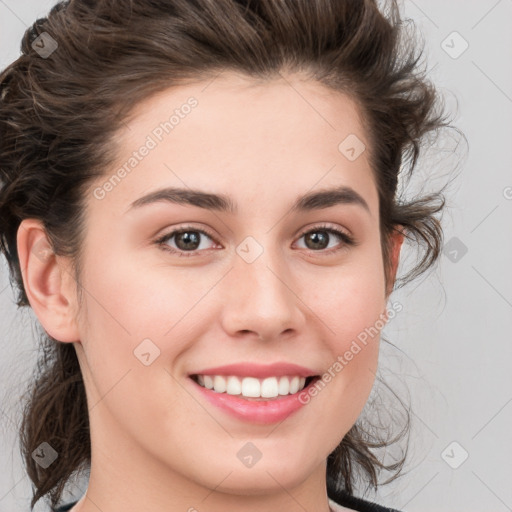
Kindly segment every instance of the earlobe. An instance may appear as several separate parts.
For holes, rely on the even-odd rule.
[[[62,259],[54,254],[43,225],[38,219],[26,219],[21,222],[17,234],[17,248],[24,288],[31,306],[46,332],[56,340],[64,342],[71,342],[80,341],[75,317],[75,297],[70,274]]]

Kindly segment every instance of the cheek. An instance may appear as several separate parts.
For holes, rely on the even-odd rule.
[[[377,246],[372,250],[360,251],[345,265],[334,267],[329,271],[323,270],[315,274],[313,279],[303,287],[304,294],[309,295],[308,300],[315,312],[323,321],[329,334],[330,346],[338,353],[347,349],[350,345],[352,340],[364,337],[363,333],[374,326],[382,328],[382,318],[385,311],[386,299],[384,289],[384,275],[383,264],[380,254],[380,250]]]
[[[329,350],[330,361],[328,365],[332,380],[338,384],[334,387],[357,408],[363,406],[373,384],[378,360],[380,333],[385,324],[385,314],[386,300],[384,290],[384,270],[378,246],[371,250],[362,252],[349,264],[340,267],[332,274],[317,275],[314,281],[316,292],[309,295],[308,303],[315,304],[315,312],[322,321],[324,338]]]
[[[84,308],[80,328],[84,334],[82,341],[85,359],[82,366],[89,401],[93,404],[100,403],[99,409],[107,410],[129,429],[138,429],[142,432],[154,429],[154,422],[157,418],[164,425],[170,425],[177,422],[177,410],[183,415],[187,415],[187,398],[171,376],[173,366],[193,338],[187,328],[190,322],[187,315],[201,296],[199,284],[187,287],[184,279],[163,278],[167,271],[163,267],[160,272],[149,272],[133,262],[102,258],[100,267],[92,257],[88,262],[88,269],[101,269],[97,272],[90,272],[84,279]],[[134,410],[139,412],[135,421],[133,417]]]
[[[156,272],[152,275],[145,270],[143,264],[100,249],[96,251],[90,251],[84,266],[88,271],[83,274],[84,303],[80,321],[81,340],[91,375],[94,379],[94,387],[100,396],[130,370],[130,381],[141,370],[147,370],[145,363],[150,362],[151,366],[166,360],[172,362],[173,354],[177,354],[180,348],[172,337],[172,328],[184,314],[188,301],[186,287],[176,286],[169,288],[169,283],[157,278]]]
[[[164,340],[171,335],[173,329],[179,329],[179,322],[194,305],[198,303],[208,284],[205,280],[191,279],[192,274],[181,269],[175,269],[171,272],[168,267],[145,264],[141,258],[117,257],[115,253],[104,252],[89,256],[87,263],[88,273],[84,279],[84,286],[87,290],[87,310],[88,322],[84,322],[84,326],[91,334],[94,329],[94,337],[113,336],[112,342],[129,339],[132,349],[145,338]]]
[[[205,319],[207,312],[211,310],[205,296],[219,279],[218,270],[190,269],[146,264],[136,258],[119,258],[112,254],[98,251],[87,260],[88,272],[83,279],[85,301],[80,327],[86,361],[84,378],[90,381],[89,391],[95,401],[107,393],[112,397],[109,401],[112,407],[120,406],[118,413],[121,417],[125,414],[123,404],[128,400],[133,404],[138,403],[150,416],[160,409],[152,402],[158,398],[152,393],[143,395],[149,390],[180,390],[170,375],[186,353],[200,336],[202,330],[207,330],[212,324]],[[165,403],[184,398],[178,393],[166,396]],[[115,396],[121,397],[121,404],[115,405]],[[115,388],[117,392],[108,391]]]

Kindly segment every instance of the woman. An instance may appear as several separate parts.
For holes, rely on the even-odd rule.
[[[374,1],[318,0],[138,0],[74,0],[60,3],[24,34],[23,55],[0,75],[1,244],[19,293],[18,306],[31,306],[44,330],[45,351],[24,412],[21,436],[27,471],[35,487],[32,505],[45,496],[58,511],[288,511],[391,510],[353,496],[358,473],[376,488],[381,468],[399,473],[404,461],[386,465],[372,450],[387,445],[368,433],[359,416],[373,387],[381,330],[402,305],[389,305],[404,237],[426,249],[421,260],[403,281],[421,274],[438,259],[443,235],[436,215],[444,207],[441,194],[406,201],[397,196],[398,173],[413,172],[424,136],[446,125],[435,90],[418,69],[419,58],[410,36],[402,37],[398,7],[390,2],[386,16]],[[87,492],[79,501],[57,508],[69,476],[83,469],[90,472]]]

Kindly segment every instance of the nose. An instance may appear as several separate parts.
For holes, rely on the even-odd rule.
[[[265,251],[255,261],[248,263],[238,256],[235,257],[234,267],[228,275],[225,284],[225,300],[223,304],[221,317],[224,330],[232,337],[253,337],[260,340],[269,341],[276,340],[284,336],[288,337],[301,331],[305,322],[304,305],[294,288],[294,279],[282,258]]]

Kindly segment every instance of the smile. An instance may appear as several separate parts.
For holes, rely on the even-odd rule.
[[[191,376],[194,381],[202,387],[220,393],[251,399],[271,399],[280,396],[294,395],[302,390],[311,381],[312,377],[307,378],[299,376],[272,376],[261,379],[253,377],[248,377],[217,375],[202,375],[200,374]]]

